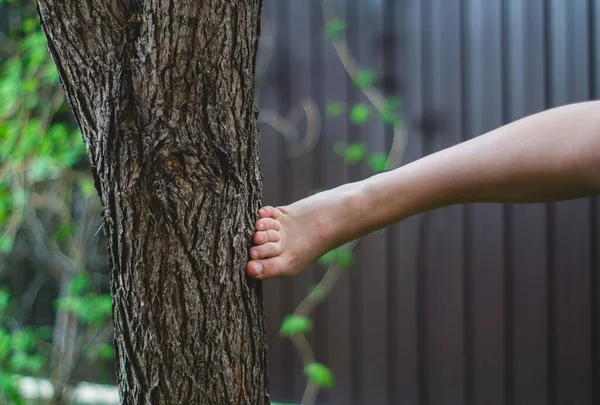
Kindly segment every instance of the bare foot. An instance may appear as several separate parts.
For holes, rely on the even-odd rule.
[[[251,259],[247,266],[248,274],[257,279],[264,280],[279,277],[295,276],[307,268],[326,252],[340,245],[351,236],[352,232],[345,224],[352,223],[350,215],[357,215],[353,189],[347,186],[343,186],[338,188],[314,195],[287,206],[274,208],[270,206],[263,207],[259,211],[259,219],[256,223],[256,232],[253,239],[255,244],[250,250]]]

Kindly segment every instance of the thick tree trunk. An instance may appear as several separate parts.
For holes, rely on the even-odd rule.
[[[246,278],[245,269],[252,228],[260,202],[261,186],[255,106],[253,92],[261,0],[38,0],[41,22],[70,103],[86,143],[96,183],[103,205],[104,228],[109,242],[118,383],[124,404],[268,404],[265,332],[261,284]]]

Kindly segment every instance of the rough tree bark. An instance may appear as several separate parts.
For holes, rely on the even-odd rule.
[[[254,223],[262,194],[254,97],[254,80],[261,0],[38,0],[40,19],[72,109],[85,140],[97,188],[103,204],[104,229],[107,236],[110,259],[118,385],[124,404],[268,404],[265,331],[261,284],[245,277],[245,266]]]

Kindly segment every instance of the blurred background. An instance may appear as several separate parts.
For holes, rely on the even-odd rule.
[[[596,198],[553,204],[514,205],[478,204],[453,207],[418,216],[334,251],[297,278],[265,282],[271,399],[287,403],[362,404],[600,404],[600,299],[599,206]],[[318,191],[369,176],[480,135],[503,124],[555,106],[597,98],[600,93],[600,0],[264,0],[257,82],[265,204],[284,205]],[[98,199],[91,181],[85,147],[66,103],[38,23],[34,2],[26,0],[0,1],[0,403],[93,403],[116,403],[106,253]]]

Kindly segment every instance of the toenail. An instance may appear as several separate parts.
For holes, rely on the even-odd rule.
[[[257,250],[253,249],[252,249],[250,253],[252,258],[256,258],[258,257],[258,253]]]
[[[263,230],[264,228],[264,224],[259,224],[258,227],[259,230]]]
[[[257,239],[258,243],[261,243],[263,241],[263,237],[262,236],[258,236]]]
[[[263,270],[262,265],[260,263],[256,263],[254,267],[255,267],[255,273],[258,277],[259,276],[262,274]]]
[[[260,209],[262,210],[259,210],[259,214],[264,215],[266,214],[266,211],[264,209]]]

